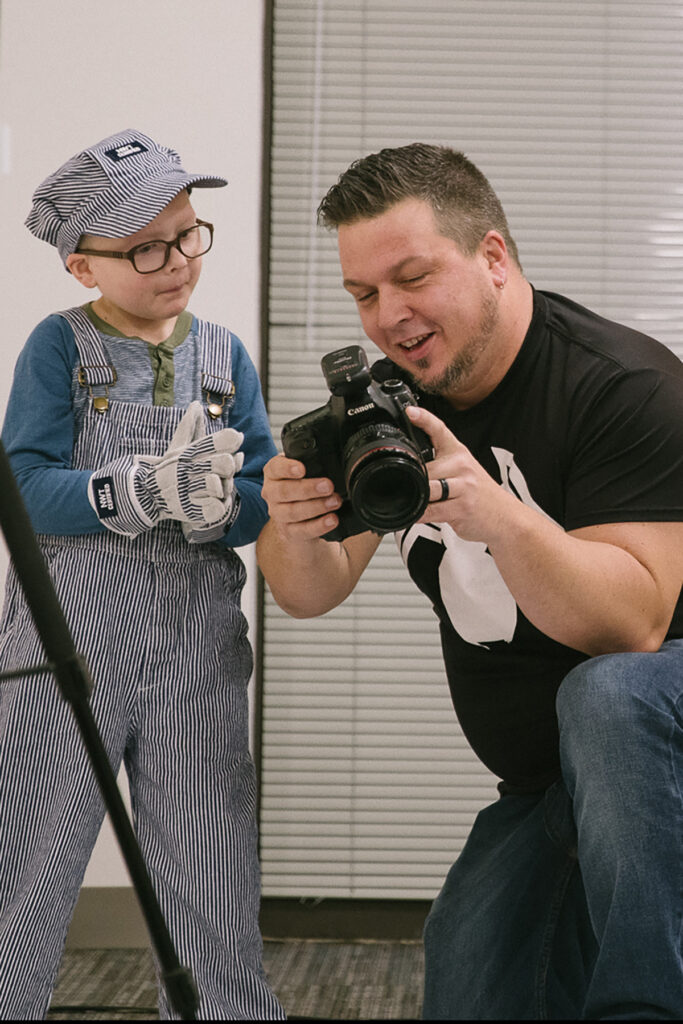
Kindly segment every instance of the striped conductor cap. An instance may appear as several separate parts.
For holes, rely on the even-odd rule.
[[[35,236],[57,247],[63,262],[78,246],[81,236],[86,233],[109,238],[124,238],[143,228],[161,212],[175,196],[188,187],[221,187],[228,183],[223,177],[187,173],[182,167],[178,153],[155,142],[143,133],[130,129],[111,136],[75,155],[41,183],[34,193],[32,206],[25,224]]]

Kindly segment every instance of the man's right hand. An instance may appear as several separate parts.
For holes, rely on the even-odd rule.
[[[335,493],[332,481],[327,478],[306,478],[303,463],[278,454],[265,465],[262,496],[268,505],[270,518],[280,534],[291,541],[312,539],[320,537],[338,525],[338,518],[334,511],[342,505],[341,497]]]
[[[339,524],[335,510],[341,506],[341,497],[335,493],[331,479],[305,477],[305,466],[300,462],[278,454],[265,465],[262,494],[269,507],[270,518],[258,539],[256,549],[258,563],[276,601],[290,615],[304,618],[323,614],[340,604],[350,594],[378,546],[381,538],[369,532],[346,538],[343,542],[331,542],[321,538]]]

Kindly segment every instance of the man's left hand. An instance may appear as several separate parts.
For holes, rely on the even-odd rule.
[[[506,514],[511,512],[511,503],[516,503],[515,499],[498,484],[439,418],[423,408],[410,407],[407,411],[413,424],[426,432],[431,438],[436,457],[426,465],[430,482],[430,502],[419,522],[447,522],[464,540],[489,542],[505,525]]]

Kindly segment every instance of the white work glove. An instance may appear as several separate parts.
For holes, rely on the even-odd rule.
[[[162,519],[174,519],[188,525],[191,530],[204,530],[210,526],[220,537],[233,511],[234,475],[242,467],[243,455],[238,450],[243,441],[243,435],[229,427],[193,441],[203,424],[202,404],[194,401],[188,408],[173,436],[168,449],[162,457],[135,455],[123,456],[93,473],[88,483],[88,497],[102,523],[114,532],[133,537],[151,528]]]
[[[229,514],[210,526],[198,527],[188,522],[182,522],[182,529],[188,543],[206,543],[220,539],[236,519],[239,509],[240,498],[238,491],[234,487],[232,475],[223,479],[223,493],[226,500],[230,498]],[[205,429],[205,419],[199,402],[194,402],[188,408],[188,412],[184,418],[184,425],[188,435],[188,443],[195,442],[206,436]],[[235,463],[235,473],[241,469],[243,462],[243,453],[237,451],[233,456]],[[239,439],[238,448],[243,440],[243,435],[232,431]],[[192,416],[188,415],[192,408],[196,406]]]

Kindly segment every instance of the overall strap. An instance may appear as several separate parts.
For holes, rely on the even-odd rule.
[[[232,335],[227,328],[198,319],[198,333],[201,349],[201,389],[206,398],[208,414],[215,419],[221,418],[226,401],[231,406],[235,396],[235,386],[232,376]]]
[[[58,315],[64,318],[72,327],[80,361],[78,372],[78,382],[83,387],[87,387],[95,410],[101,413],[106,413],[109,407],[108,388],[116,383],[117,377],[115,368],[110,363],[103,343],[94,325],[81,307],[75,307],[70,309],[59,311]],[[95,394],[93,390],[94,386],[103,389],[103,393]]]

